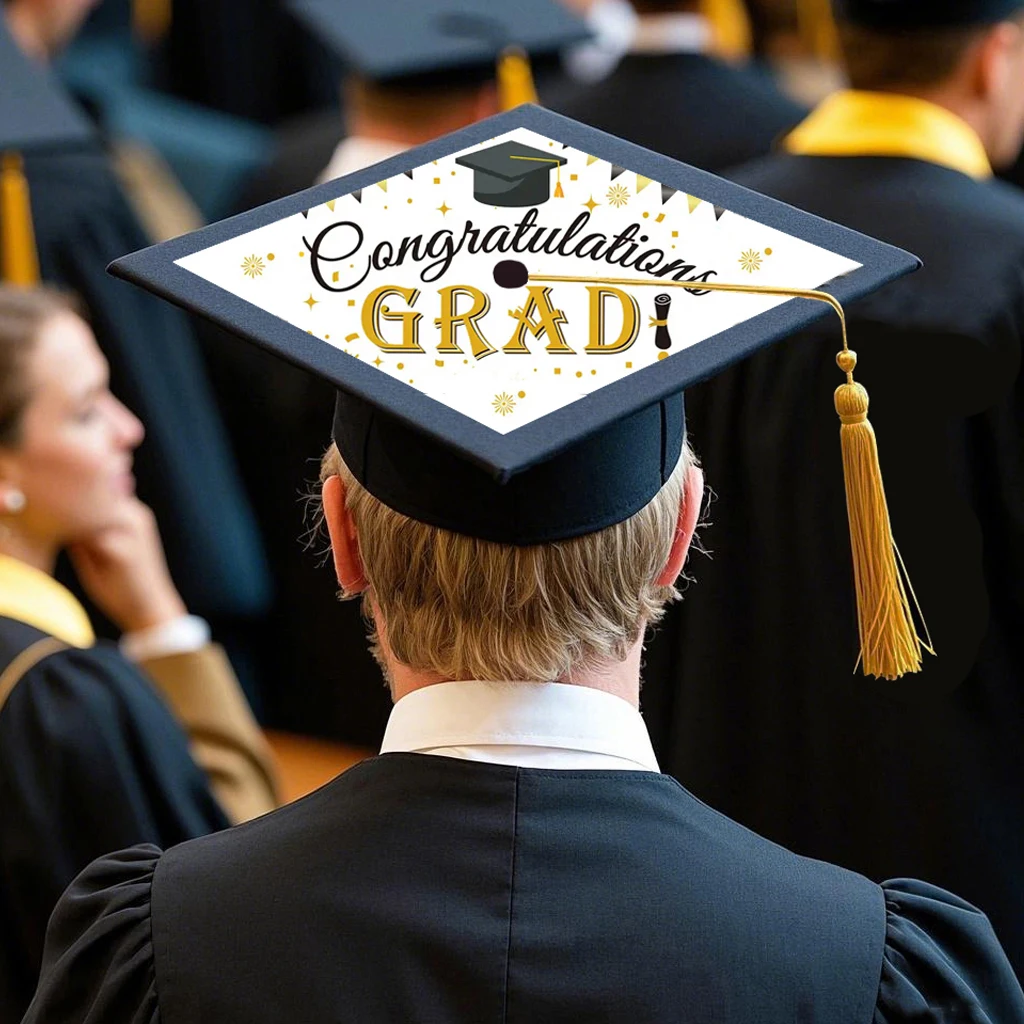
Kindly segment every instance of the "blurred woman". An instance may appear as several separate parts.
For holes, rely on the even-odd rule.
[[[168,572],[154,516],[134,493],[133,452],[143,439],[143,424],[109,392],[107,365],[90,330],[65,297],[48,290],[19,291],[0,287],[0,866],[0,1021],[16,1021],[22,1016],[35,987],[48,917],[62,890],[96,856],[139,841],[168,846],[264,813],[275,805],[275,786],[266,748],[223,652],[211,643],[205,621],[189,616]],[[119,645],[96,641],[84,608],[52,575],[60,551],[67,550],[82,587],[99,608],[124,632]]]

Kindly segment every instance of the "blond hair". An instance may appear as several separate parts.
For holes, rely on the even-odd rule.
[[[576,539],[527,547],[497,544],[414,521],[383,504],[357,482],[333,444],[322,460],[321,482],[337,474],[345,486],[347,507],[355,526],[368,588],[365,607],[369,620],[374,606],[382,616],[391,653],[400,663],[450,679],[551,681],[596,661],[624,660],[645,626],[659,621],[666,604],[680,595],[674,586],[655,582],[667,564],[676,532],[687,472],[697,461],[687,445],[671,477],[650,503],[626,521]],[[378,639],[373,635],[374,654],[383,664]]]

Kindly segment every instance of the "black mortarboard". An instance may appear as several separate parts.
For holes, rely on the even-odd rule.
[[[348,0],[288,0],[290,8],[352,69],[367,78],[381,82],[441,75],[482,72],[492,75],[495,63],[503,49],[514,45],[532,56],[550,55],[590,35],[583,22],[555,0],[521,0],[503,5],[491,0],[375,0],[371,3],[352,3]]]
[[[27,287],[37,282],[39,275],[27,184],[23,175],[21,153],[25,150],[76,144],[90,140],[92,128],[45,69],[27,58],[9,34],[3,13],[0,8],[0,280]]]
[[[495,542],[524,545],[567,539],[623,521],[649,502],[672,474],[685,438],[681,392],[731,364],[920,265],[905,252],[536,107],[523,106],[351,175],[116,261],[111,272],[142,285],[333,382],[339,389],[333,436],[355,477],[382,502],[416,520]],[[477,168],[507,148],[559,161],[563,196],[512,210],[478,194]],[[866,428],[866,397],[851,376],[855,359],[843,343],[840,409],[844,432]],[[863,517],[878,529],[884,496]]]
[[[555,186],[561,191],[560,168],[568,162],[565,157],[512,141],[508,141],[458,158],[455,163],[470,168],[473,172],[474,199],[479,202],[503,207],[526,208],[545,203],[551,196],[550,174],[553,169],[560,172]]]
[[[1024,0],[838,0],[837,13],[844,20],[870,28],[901,31],[992,24],[1024,11]]]

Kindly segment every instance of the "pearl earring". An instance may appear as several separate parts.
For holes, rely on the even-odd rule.
[[[26,499],[24,493],[15,489],[7,492],[4,496],[2,502],[4,511],[10,514],[14,515],[23,511],[26,504]]]

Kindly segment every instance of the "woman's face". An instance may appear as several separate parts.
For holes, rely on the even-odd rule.
[[[16,517],[15,528],[38,543],[62,546],[90,536],[115,522],[121,503],[134,494],[133,453],[145,434],[141,422],[109,392],[108,367],[87,324],[71,313],[59,313],[45,322],[25,366],[30,398],[22,418],[19,445],[0,453],[0,480],[20,490],[26,498],[24,510]]]

